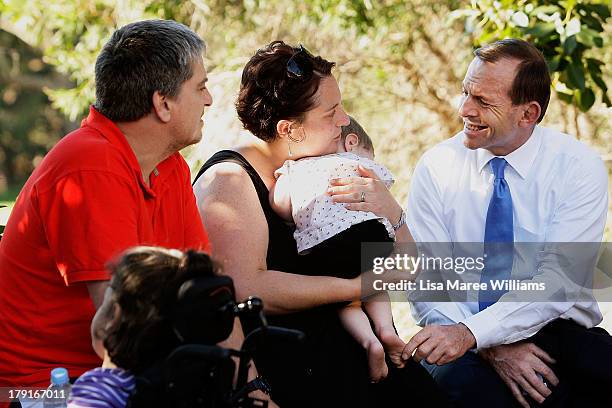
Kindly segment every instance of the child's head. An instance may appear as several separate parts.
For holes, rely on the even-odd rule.
[[[117,261],[111,264],[112,278],[101,306],[94,317],[91,327],[94,349],[99,356],[103,358],[105,350],[112,362],[119,367],[138,373],[167,355],[180,344],[173,324],[173,320],[178,291],[182,284],[193,278],[211,276],[215,274],[216,268],[209,256],[203,252],[189,251],[185,253],[180,251],[153,247],[136,247],[126,251]]]
[[[374,158],[374,149],[372,141],[367,133],[355,119],[351,115],[349,125],[342,127],[340,143],[339,144],[339,152],[351,152],[360,156],[372,159]]]

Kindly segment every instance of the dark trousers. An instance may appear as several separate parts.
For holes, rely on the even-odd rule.
[[[601,407],[612,407],[612,344],[612,337],[602,328],[587,329],[570,320],[558,319],[547,325],[525,342],[532,342],[547,352],[557,363],[551,367],[560,382],[557,387],[550,386],[553,392],[541,406],[545,408],[576,407],[596,408]],[[476,353],[469,352],[461,358],[449,364],[439,366],[422,363],[456,407],[485,408],[493,407],[500,408],[520,407],[510,390],[491,366]],[[531,406],[539,406],[533,400]]]

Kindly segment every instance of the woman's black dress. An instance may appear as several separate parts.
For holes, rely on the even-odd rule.
[[[391,406],[430,407],[447,406],[429,373],[412,359],[402,370],[396,368],[388,360],[389,374],[386,379],[376,384],[370,382],[365,350],[344,330],[338,318],[337,305],[327,305],[296,313],[266,316],[269,324],[303,331],[307,335],[305,344],[292,344],[280,341],[268,342],[258,349],[255,359],[259,373],[266,377],[272,388],[272,398],[282,407],[386,407]],[[269,191],[258,173],[242,155],[234,151],[224,150],[213,155],[201,168],[195,180],[214,164],[225,162],[237,163],[248,173],[254,185],[269,227],[269,241],[266,261],[268,269],[307,275],[317,275],[298,255],[292,229],[272,210],[268,200]]]

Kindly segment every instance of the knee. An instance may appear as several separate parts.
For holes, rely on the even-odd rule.
[[[495,371],[476,355],[467,355],[456,361],[442,366],[431,366],[426,367],[436,382],[438,386],[447,396],[455,407],[473,407],[508,406],[504,402],[509,394],[505,385]]]
[[[471,389],[478,386],[478,374],[470,364],[453,362],[440,366],[434,366],[429,369],[432,376],[440,388],[451,394],[471,392]]]

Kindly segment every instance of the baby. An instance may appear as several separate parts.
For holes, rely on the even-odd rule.
[[[330,275],[342,278],[354,278],[367,269],[362,267],[361,254],[363,242],[394,242],[395,233],[389,221],[370,212],[347,210],[341,203],[334,203],[326,193],[331,178],[359,176],[357,169],[358,165],[374,170],[380,179],[389,188],[394,180],[389,170],[374,161],[374,149],[371,139],[359,124],[351,117],[350,125],[344,127],[337,148],[337,153],[314,157],[307,157],[296,161],[288,160],[275,173],[276,183],[270,192],[271,207],[284,219],[295,224],[294,236],[298,250],[310,275]],[[356,301],[339,308],[339,318],[346,329],[367,351],[370,378],[375,383],[388,376],[388,367],[385,360],[385,351],[391,362],[400,368],[405,364],[402,354],[405,344],[395,331],[388,297],[385,293],[383,299],[371,300],[363,303]],[[387,252],[375,256],[387,256]]]

